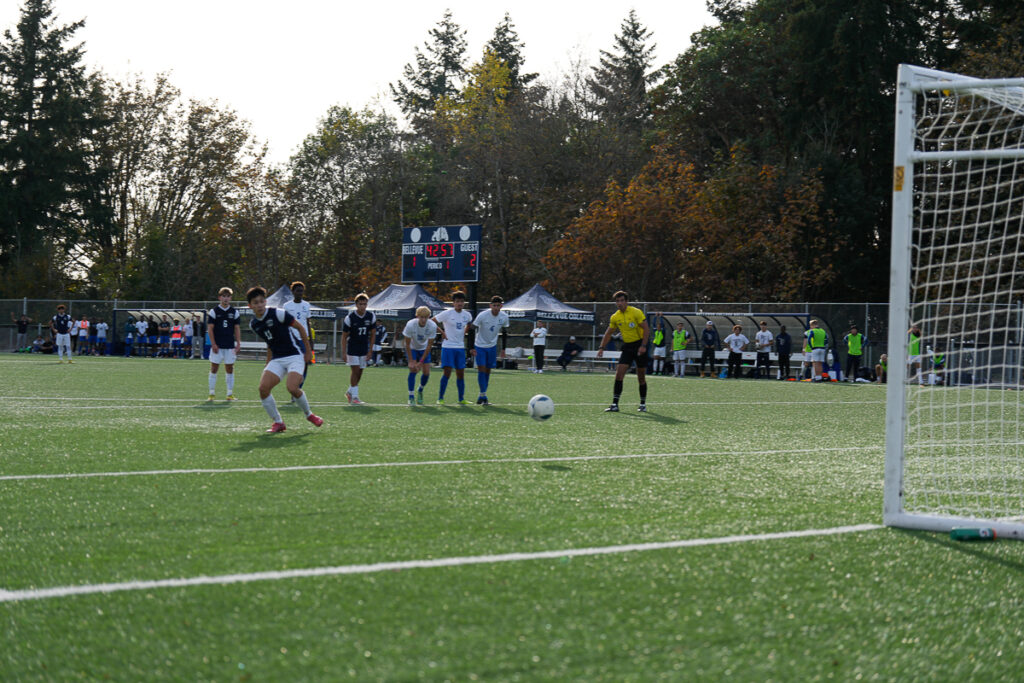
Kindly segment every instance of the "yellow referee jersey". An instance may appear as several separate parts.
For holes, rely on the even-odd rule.
[[[627,343],[639,341],[643,339],[643,331],[642,324],[645,320],[645,316],[641,310],[635,307],[627,306],[625,312],[617,311],[610,317],[610,326],[618,330],[622,337],[623,343]]]

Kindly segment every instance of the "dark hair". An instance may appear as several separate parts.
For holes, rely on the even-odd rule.
[[[491,298],[490,302],[491,304],[498,303],[504,303],[504,302],[503,298],[497,295],[496,295]]]
[[[267,294],[266,290],[259,286],[254,286],[247,291],[246,295],[247,301],[251,303],[253,299],[259,296],[266,298]]]
[[[369,298],[367,294],[363,293],[358,293],[354,299],[354,302],[357,303],[362,300],[363,301],[367,301],[368,303]]]
[[[466,298],[466,294],[460,290],[456,290],[452,295],[453,301],[458,299],[465,300]]]
[[[628,300],[628,295],[624,290],[620,290],[615,292],[613,296],[613,300],[617,300],[619,297],[624,298]]]
[[[66,310],[66,306],[62,304],[61,304],[57,306],[57,310]]]
[[[297,286],[301,286],[304,290],[305,288],[305,284],[300,281],[296,281],[291,283],[290,288],[292,290]]]

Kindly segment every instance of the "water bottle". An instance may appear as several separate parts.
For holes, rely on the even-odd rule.
[[[950,533],[950,538],[954,540],[965,541],[990,541],[996,539],[996,533],[994,529],[988,528],[953,528]]]

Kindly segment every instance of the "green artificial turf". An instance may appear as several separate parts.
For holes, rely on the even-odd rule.
[[[522,553],[753,535],[880,523],[884,432],[884,387],[650,377],[650,413],[637,413],[636,377],[627,376],[621,414],[604,414],[613,387],[610,373],[496,371],[488,394],[495,406],[457,406],[454,377],[444,407],[434,406],[440,373],[432,374],[425,407],[406,407],[406,372],[396,368],[367,368],[359,390],[366,406],[346,405],[347,367],[313,366],[306,387],[311,406],[327,423],[317,430],[276,391],[288,431],[274,436],[254,390],[263,364],[240,361],[234,403],[206,401],[207,362],[84,357],[71,366],[33,357],[0,358],[0,591]],[[0,601],[5,646],[0,651],[0,680],[726,680],[1016,680],[1024,668],[1024,628],[1021,621],[1024,544],[958,544],[939,534],[875,528],[852,533],[541,559]],[[552,396],[555,418],[541,424],[526,417],[526,401],[537,392]],[[468,370],[466,397],[476,400],[476,373]]]

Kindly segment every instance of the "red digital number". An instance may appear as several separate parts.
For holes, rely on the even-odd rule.
[[[475,268],[477,256],[474,252],[470,257],[470,266]]]

